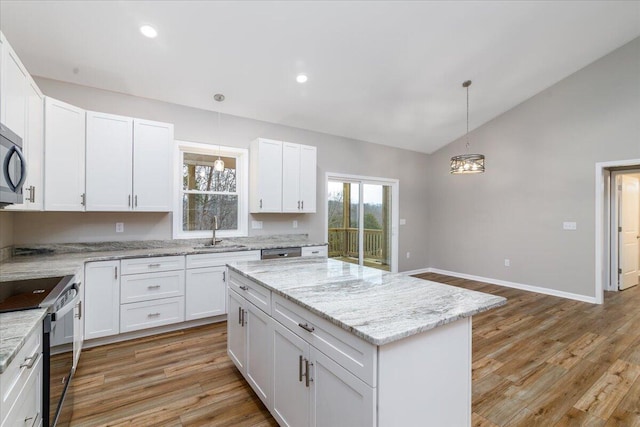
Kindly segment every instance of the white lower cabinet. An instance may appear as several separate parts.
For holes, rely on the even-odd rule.
[[[185,320],[192,320],[226,314],[226,286],[225,282],[226,274],[226,266],[215,266],[217,267],[200,268],[187,270],[186,275],[186,282],[187,284],[186,293]]]
[[[114,335],[120,333],[120,260],[112,261],[89,262],[85,266],[84,299],[85,301],[84,331],[86,340]]]
[[[281,426],[298,427],[375,427],[377,423],[376,410],[376,388],[366,383],[363,379],[375,384],[376,347],[362,341],[323,319],[319,319],[304,309],[277,295],[271,295],[269,290],[231,270],[229,284],[228,351],[229,356]],[[335,359],[324,353],[318,347],[326,348]],[[359,378],[353,372],[362,373],[363,378]],[[336,361],[341,360],[349,370]],[[256,301],[260,308],[251,301]]]
[[[27,426],[37,426],[42,424],[42,374],[43,370],[42,357],[42,346],[43,342],[42,327],[37,327],[26,339],[22,348],[0,376],[0,426],[4,427]]]
[[[133,331],[176,323],[184,321],[184,297],[175,297],[156,300],[140,302],[136,303],[122,304],[120,310],[120,329],[121,333],[129,332]]]
[[[270,369],[271,351],[271,317],[231,289],[229,291],[229,313],[227,322],[228,332],[228,355],[245,377],[254,391],[268,408],[271,404],[271,373]]]

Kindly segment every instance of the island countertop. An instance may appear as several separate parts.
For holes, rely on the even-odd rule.
[[[380,270],[320,257],[309,257],[283,260],[246,261],[229,264],[230,269],[264,286],[268,289],[324,318],[370,343],[381,346],[505,304],[505,298],[415,278],[398,273],[390,273]]]

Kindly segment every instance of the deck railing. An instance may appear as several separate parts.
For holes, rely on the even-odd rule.
[[[329,257],[336,257],[343,256],[350,257],[358,257],[359,244],[358,239],[358,228],[329,228]],[[379,260],[383,260],[383,248],[385,243],[384,239],[383,230],[377,229],[364,229],[364,258]]]

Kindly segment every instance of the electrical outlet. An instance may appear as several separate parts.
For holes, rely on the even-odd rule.
[[[294,229],[298,228],[298,222],[297,220],[293,220],[293,227]]]
[[[410,257],[410,252],[407,252],[406,254],[406,258],[409,259]]]
[[[263,222],[261,221],[252,221],[252,229],[262,229],[263,227]]]
[[[124,232],[124,223],[120,222],[119,222],[115,224],[116,233],[120,233]]]
[[[506,267],[510,267],[510,259],[504,259],[504,266]]]
[[[566,230],[577,230],[577,223],[575,222],[563,222],[563,229]]]
[[[400,225],[406,225],[406,219],[402,218],[399,221]]]

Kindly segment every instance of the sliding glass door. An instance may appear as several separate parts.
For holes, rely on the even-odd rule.
[[[393,224],[392,220],[393,182],[379,182],[361,179],[329,177],[327,184],[328,192],[327,200],[329,257],[343,261],[376,268],[387,271],[392,271],[393,253],[392,236]]]

